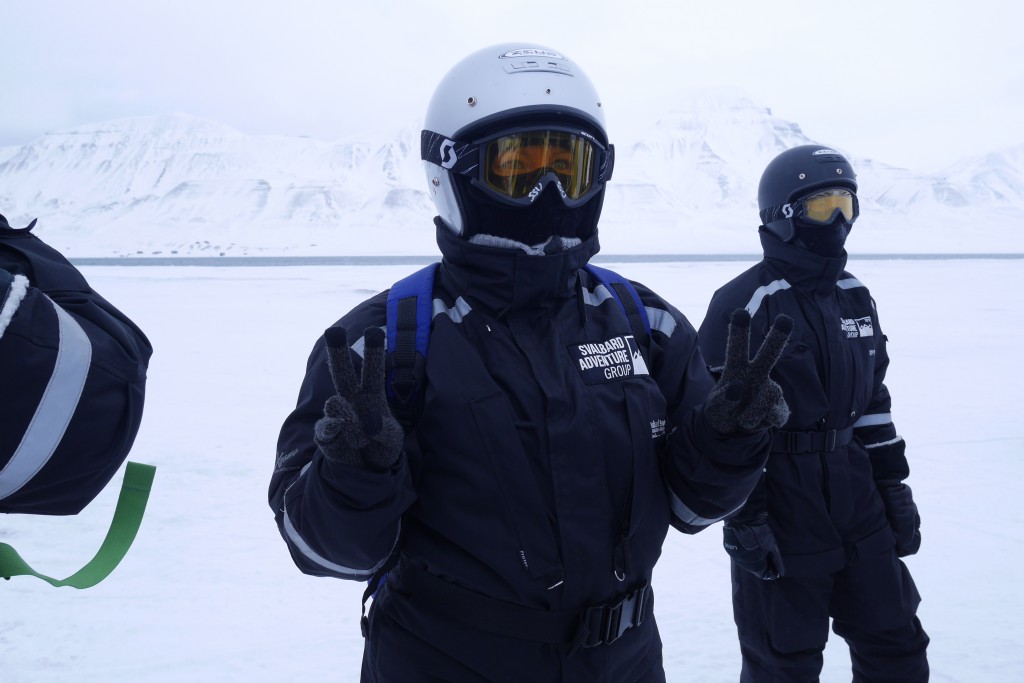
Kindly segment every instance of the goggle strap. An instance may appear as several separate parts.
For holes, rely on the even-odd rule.
[[[474,177],[479,175],[480,145],[453,140],[444,135],[424,129],[421,133],[421,160],[435,164],[453,173]],[[597,187],[610,180],[614,166],[614,145],[608,145],[607,149],[596,148],[599,161],[593,186]]]
[[[759,216],[763,225],[767,225],[774,221],[785,218],[802,217],[806,211],[803,205],[803,200],[798,200],[790,203],[768,207],[759,212]],[[851,193],[853,201],[853,218],[850,220],[855,220],[859,215],[859,202],[855,193]],[[842,210],[837,207],[835,210]]]
[[[606,183],[611,179],[614,167],[614,145],[609,144],[606,150],[599,152],[601,160],[596,179],[595,184],[600,183]]]
[[[427,130],[421,130],[421,160],[435,164],[452,172],[465,175],[473,175],[479,164],[479,146],[454,140],[440,134]]]
[[[794,210],[791,203],[773,206],[765,208],[759,212],[759,216],[763,225],[768,225],[777,220],[785,218],[792,218],[794,215]]]

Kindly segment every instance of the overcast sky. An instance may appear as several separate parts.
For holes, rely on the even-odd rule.
[[[432,91],[449,66],[468,53],[493,43],[513,41],[537,42],[567,54],[584,68],[603,96],[613,143],[617,123],[624,128],[630,103],[696,86],[736,86],[780,117],[798,123],[811,138],[851,153],[915,169],[927,169],[978,153],[1024,143],[1024,4],[1007,0],[852,0],[846,3],[817,0],[581,0],[577,2],[454,0],[255,0],[150,2],[146,0],[1,0],[0,5],[0,147],[28,143],[48,131],[128,116],[181,112],[220,121],[248,134],[307,135],[329,141],[353,134],[420,124]]]

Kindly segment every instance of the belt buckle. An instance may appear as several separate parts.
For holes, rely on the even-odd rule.
[[[797,438],[799,433],[790,431],[791,432],[785,432],[786,436],[786,452],[793,453],[798,451],[799,446]]]
[[[591,607],[587,611],[584,618],[585,623],[590,624],[592,619],[597,622],[597,629],[591,628],[585,641],[581,645],[587,648],[615,642],[628,630],[643,623],[644,619],[644,611],[648,597],[648,586],[644,585],[615,604]]]
[[[837,429],[831,429],[826,432],[825,447],[825,452],[832,452],[836,450],[837,433]]]
[[[607,606],[601,605],[588,607],[583,613],[577,635],[576,643],[583,648],[591,648],[603,644],[607,633],[608,621],[606,612]]]
[[[605,618],[602,620],[601,637],[603,643],[608,644],[612,643],[620,637],[625,630],[629,628],[632,614],[625,615],[627,603],[625,600],[618,603],[607,610]]]
[[[790,452],[798,454],[812,452],[814,449],[814,444],[813,433],[805,432],[790,432],[791,437]]]

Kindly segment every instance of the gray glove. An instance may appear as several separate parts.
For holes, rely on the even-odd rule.
[[[744,308],[733,312],[729,328],[724,368],[718,383],[709,394],[704,407],[705,417],[716,432],[723,436],[740,433],[754,433],[770,426],[781,427],[790,415],[780,386],[770,378],[769,374],[783,351],[793,327],[793,319],[785,315],[777,316],[764,341],[753,359],[749,360],[750,330],[750,315]]]
[[[400,457],[404,435],[402,428],[390,411],[385,394],[384,333],[380,328],[368,328],[364,334],[365,343],[361,377],[361,382],[357,382],[346,330],[341,327],[331,327],[324,332],[329,367],[336,392],[325,404],[324,417],[317,421],[314,430],[314,440],[326,458],[346,464],[381,471],[392,467]]]

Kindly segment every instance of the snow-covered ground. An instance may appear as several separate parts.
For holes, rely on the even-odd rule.
[[[26,576],[0,583],[0,681],[7,683],[92,682],[316,682],[357,680],[362,641],[358,626],[361,584],[303,576],[292,564],[265,500],[279,425],[292,406],[310,346],[322,330],[356,302],[390,285],[412,267],[85,267],[94,287],[135,319],[154,342],[145,418],[131,459],[158,466],[151,503],[137,542],[110,579],[90,590],[56,589]],[[848,268],[872,289],[893,360],[888,379],[897,427],[908,442],[912,485],[923,516],[922,553],[907,560],[924,598],[919,615],[932,638],[930,657],[935,683],[1007,683],[1024,680],[1024,581],[1024,506],[1020,505],[1024,447],[1020,402],[1024,355],[1020,351],[1024,313],[1021,260],[853,261]],[[738,680],[739,658],[731,616],[728,565],[717,526],[693,538],[671,533],[654,579],[669,682],[724,683]],[[0,541],[11,543],[40,571],[62,577],[74,572],[98,547],[114,509],[116,482],[77,518],[6,516],[0,521]],[[749,262],[628,264],[605,263],[665,294],[698,325],[713,290],[748,266]],[[822,681],[850,681],[845,644],[831,637]]]

